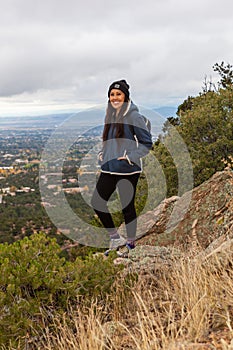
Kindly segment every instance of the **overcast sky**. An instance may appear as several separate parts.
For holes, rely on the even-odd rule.
[[[0,0],[0,115],[26,115],[52,113],[58,111],[68,111],[106,103],[107,89],[112,81],[124,78],[130,83],[132,100],[137,104],[149,107],[170,106],[177,106],[189,95],[196,96],[201,90],[205,76],[216,81],[216,75],[212,68],[214,63],[224,61],[233,64],[233,0],[227,0],[143,0],[117,0],[113,1],[95,0]]]

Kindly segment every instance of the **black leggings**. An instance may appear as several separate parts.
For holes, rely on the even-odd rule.
[[[100,176],[97,182],[96,187],[91,202],[93,208],[97,215],[104,226],[109,232],[113,231],[115,228],[112,217],[108,209],[107,204],[108,200],[116,189],[117,187],[119,194],[126,227],[127,238],[134,239],[136,235],[137,222],[135,206],[134,202],[135,198],[136,188],[139,177],[139,173],[131,175],[117,175],[105,173],[101,172]]]

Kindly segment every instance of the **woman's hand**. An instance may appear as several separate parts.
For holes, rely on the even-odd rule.
[[[116,158],[119,160],[125,160],[131,165],[133,165],[133,163],[132,163],[127,155],[124,156]]]

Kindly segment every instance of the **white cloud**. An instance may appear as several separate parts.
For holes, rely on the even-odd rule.
[[[1,4],[0,21],[1,25],[0,36],[1,53],[0,58],[0,111],[1,115],[7,112],[14,114],[17,109],[21,114],[25,111],[71,109],[81,105],[103,103],[106,99],[107,89],[112,80],[124,78],[129,81],[133,98],[138,104],[157,105],[178,104],[189,95],[197,94],[201,88],[205,75],[214,77],[213,64],[224,60],[231,63],[233,55],[233,3],[229,0],[223,0],[220,5],[216,0],[197,0],[190,2],[183,0],[116,1],[105,1],[49,0],[43,1],[19,0],[9,0]]]

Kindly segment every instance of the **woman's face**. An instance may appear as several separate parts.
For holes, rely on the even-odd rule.
[[[116,89],[112,89],[110,92],[110,94],[109,99],[112,106],[118,112],[119,112],[121,108],[125,101],[125,94],[120,90]]]

